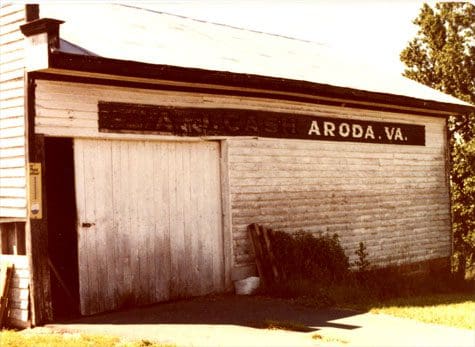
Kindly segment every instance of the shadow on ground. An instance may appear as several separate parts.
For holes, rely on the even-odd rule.
[[[334,323],[330,321],[359,314],[355,311],[338,309],[325,309],[319,310],[291,303],[289,301],[257,296],[218,295],[196,298],[158,304],[150,306],[112,312],[55,323],[68,324],[105,324],[124,325],[136,324],[140,325],[151,324],[195,324],[218,325],[235,325],[255,328],[284,327],[288,330],[303,331],[315,331],[322,327],[331,327],[343,329],[355,329],[360,327],[358,326]]]

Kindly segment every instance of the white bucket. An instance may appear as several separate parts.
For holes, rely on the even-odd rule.
[[[260,283],[260,278],[258,277],[249,277],[242,280],[236,281],[234,283],[236,295],[250,295],[256,292],[259,287]]]

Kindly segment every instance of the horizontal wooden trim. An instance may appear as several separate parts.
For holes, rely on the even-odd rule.
[[[0,224],[5,223],[22,222],[26,222],[26,218],[16,218],[4,217],[0,217]]]
[[[26,207],[21,209],[19,208],[14,208],[0,207],[0,219],[6,218],[10,218],[12,216],[16,216],[19,218],[26,218]],[[25,221],[25,219],[21,220],[24,221]]]
[[[245,90],[237,88],[228,89],[220,87],[216,89],[214,86],[206,87],[190,85],[166,84],[165,81],[159,81],[149,82],[112,79],[102,77],[81,76],[65,74],[55,71],[49,72],[34,72],[30,73],[32,78],[52,81],[67,82],[129,88],[154,90],[201,93],[202,94],[247,97],[275,100],[279,100],[340,107],[404,114],[409,114],[433,117],[446,118],[452,113],[448,112],[442,112],[427,111],[406,107],[393,107],[360,102],[354,103],[339,99],[313,96],[302,96],[304,95],[251,90]]]
[[[269,97],[289,100],[286,96],[281,94],[277,97],[273,94],[265,93],[269,91],[277,91],[285,93],[297,93],[309,96],[301,98],[311,102],[317,96],[345,99],[346,107],[362,107],[353,105],[353,103],[364,102],[376,103],[387,110],[395,110],[399,107],[411,107],[419,109],[427,115],[440,115],[445,112],[454,113],[463,113],[472,112],[475,107],[418,99],[404,96],[400,96],[384,93],[372,92],[303,81],[238,73],[215,71],[193,68],[188,68],[165,65],[159,65],[128,61],[92,56],[78,55],[55,51],[50,54],[50,68],[63,70],[130,77],[139,77],[152,80],[157,79],[169,81],[177,81],[189,83],[197,83],[209,85],[258,89],[262,92],[250,92],[255,97]],[[208,92],[216,93],[216,87],[211,87]],[[245,95],[249,92],[239,91],[236,95]],[[219,89],[219,94],[223,94],[223,90]],[[194,91],[196,87],[191,87]],[[341,106],[341,102],[337,103]]]

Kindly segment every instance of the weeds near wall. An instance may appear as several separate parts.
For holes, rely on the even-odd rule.
[[[360,241],[359,246],[359,248],[355,252],[358,258],[354,263],[354,264],[357,268],[358,273],[359,272],[363,272],[368,270],[370,265],[370,263],[367,259],[369,254],[370,253],[366,252],[366,247],[364,243]]]
[[[318,234],[302,231],[292,234],[280,231],[276,231],[273,240],[273,248],[276,261],[280,266],[285,280],[265,289],[269,294],[286,297],[297,297],[311,293],[319,297],[321,301],[330,306],[333,302],[325,293],[319,293],[319,288],[330,285],[340,283],[348,276],[349,268],[349,261],[339,241],[338,235]]]
[[[349,270],[349,262],[339,241],[338,235],[331,236],[327,234],[321,235],[315,235],[309,232],[300,231],[292,235],[284,232],[275,232],[274,248],[276,259],[281,265],[286,278],[291,280],[300,279],[304,279],[321,283],[335,283],[344,279]]]
[[[350,271],[349,261],[341,245],[337,235],[315,234],[303,231],[293,234],[276,231],[273,243],[276,260],[283,272],[285,280],[264,289],[265,293],[275,296],[290,298],[298,303],[319,308],[337,305],[351,307],[360,307],[366,303],[389,300],[393,298],[408,297],[419,295],[443,293],[465,292],[473,289],[474,282],[458,281],[450,271],[433,270],[428,273],[412,276],[402,272],[398,267],[373,268],[368,260],[369,254],[364,243],[360,242],[359,247],[355,252],[357,259],[352,263],[356,270]]]

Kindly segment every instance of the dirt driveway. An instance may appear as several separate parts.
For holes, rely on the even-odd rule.
[[[63,332],[82,332],[92,334],[105,334],[121,336],[130,339],[143,339],[159,342],[172,343],[181,346],[349,346],[474,346],[475,335],[472,331],[422,323],[383,315],[377,315],[346,310],[333,309],[317,310],[292,304],[287,301],[263,297],[247,296],[221,295],[164,303],[138,309],[134,309],[82,318],[77,320],[46,325],[45,329]],[[287,325],[290,330],[268,329],[271,324],[280,325]]]

